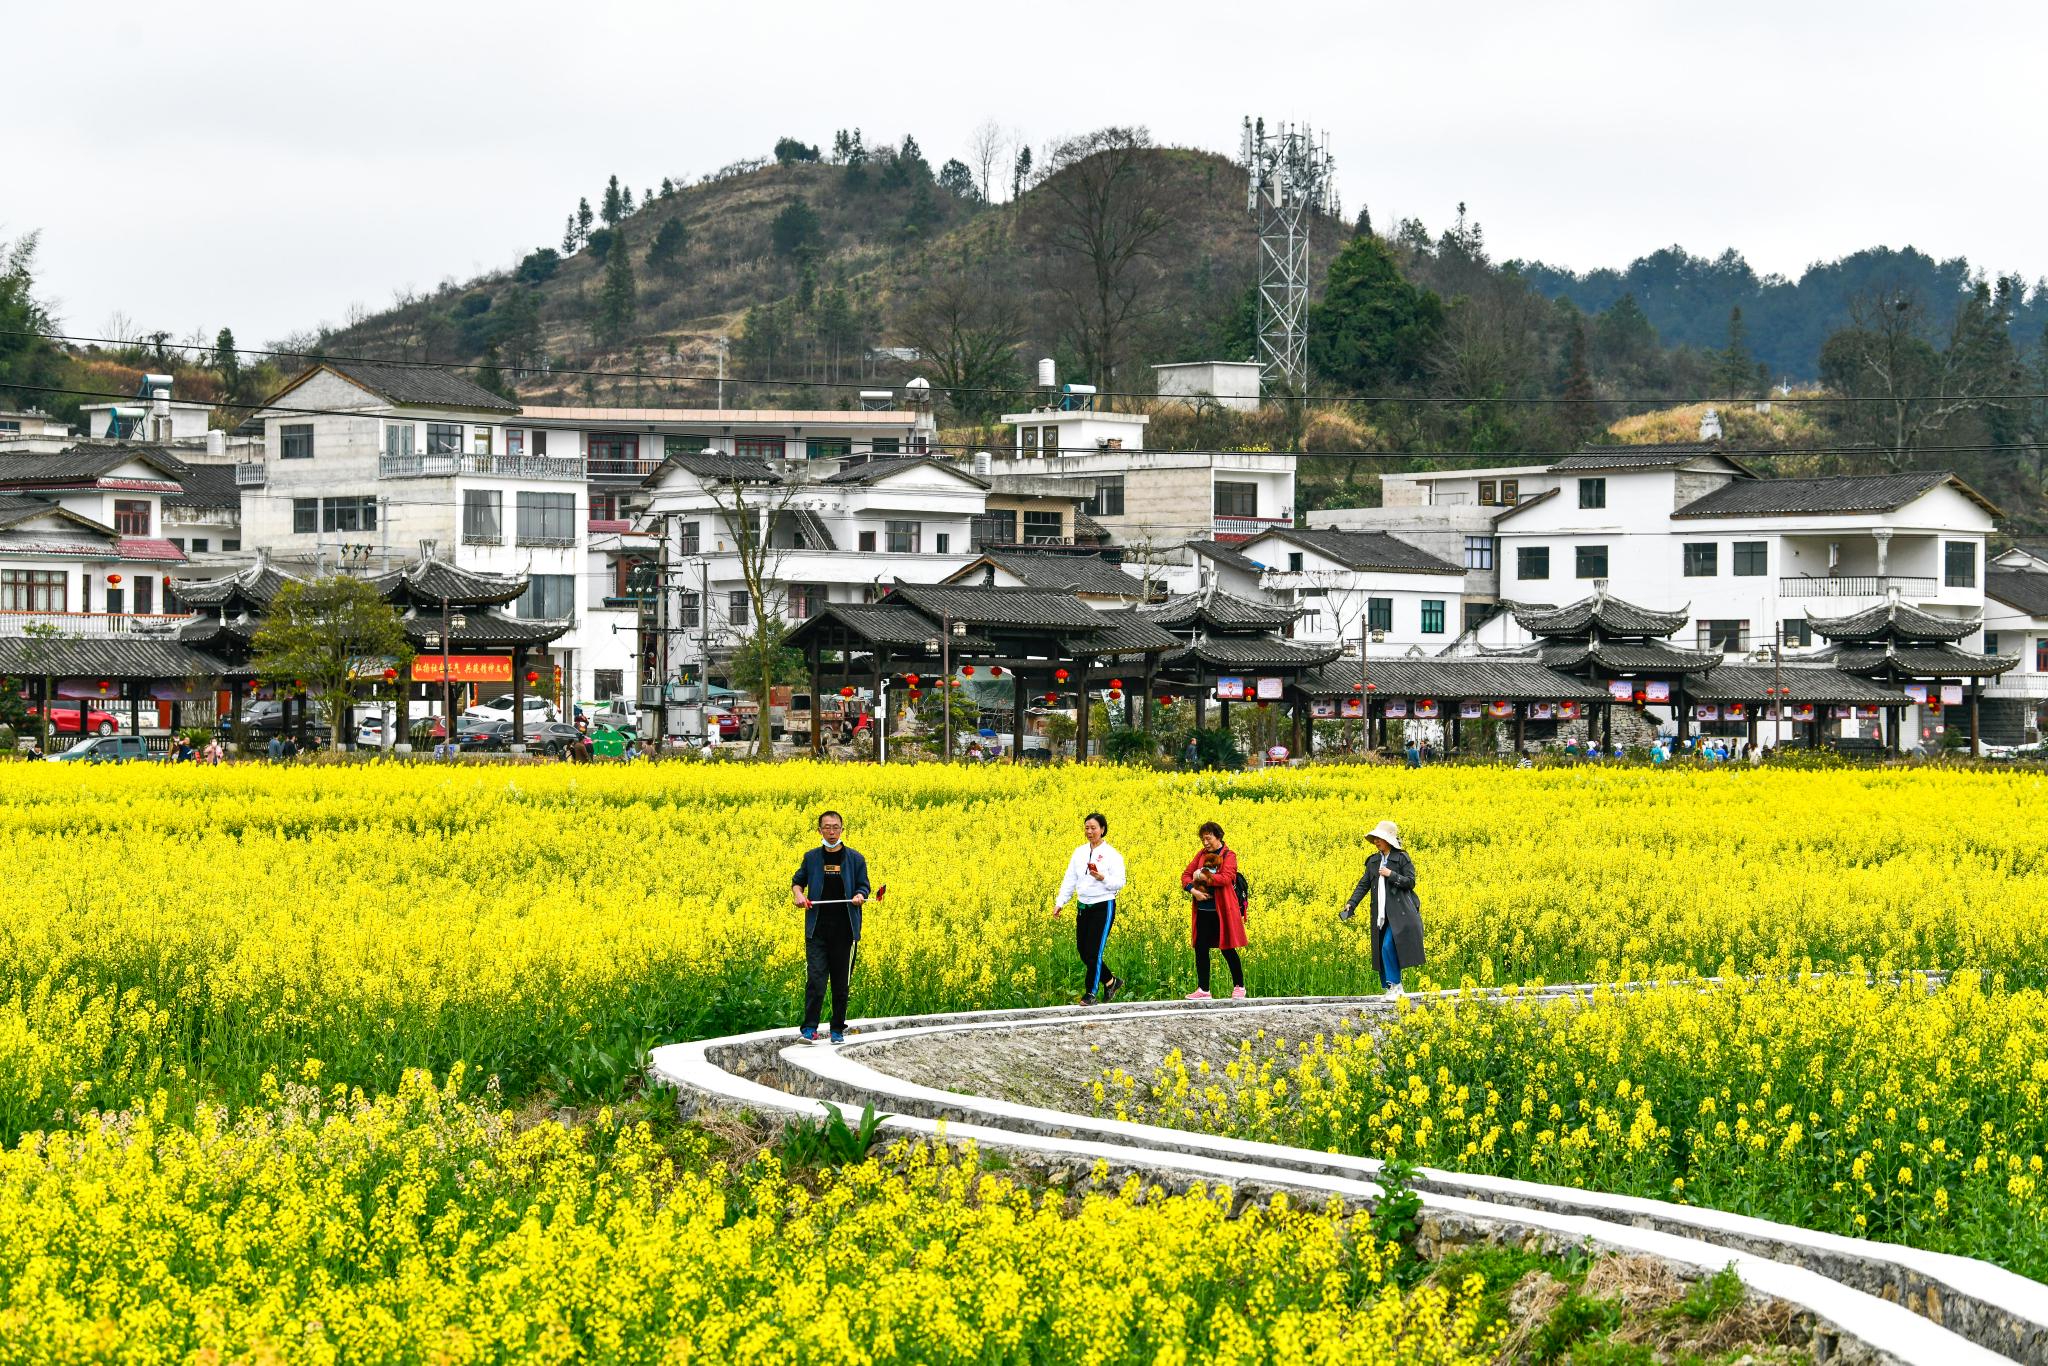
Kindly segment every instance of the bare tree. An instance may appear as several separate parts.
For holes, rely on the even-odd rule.
[[[2013,379],[2009,346],[2004,344],[2005,319],[1983,286],[1961,301],[1939,347],[1929,335],[1934,332],[1924,302],[1915,291],[1883,291],[1860,295],[1851,302],[1849,326],[1828,338],[1821,351],[1821,378],[1828,388],[1859,401],[1843,404],[1842,425],[1879,448],[1884,464],[1895,471],[1910,468],[1919,445],[1968,412],[2005,405],[1991,396],[2005,390]]]
[[[1150,273],[1143,267],[1157,254],[1172,219],[1167,170],[1146,129],[1111,127],[1062,142],[1051,150],[1032,228],[1037,241],[1052,261],[1050,288],[1059,299],[1084,372],[1094,375],[1104,391],[1113,391],[1118,366],[1141,307]]]
[[[979,421],[1001,412],[1006,390],[1016,382],[1017,351],[1024,334],[1025,311],[1017,293],[1006,281],[978,272],[945,276],[919,292],[903,323],[903,341],[917,350],[934,371],[932,377],[960,415]]]
[[[1003,158],[1009,136],[996,120],[990,118],[982,121],[970,134],[970,163],[975,170],[982,199],[985,204],[993,202],[994,175]]]
[[[800,477],[788,478],[764,465],[726,459],[697,478],[731,541],[733,557],[750,606],[753,630],[734,642],[732,676],[757,688],[756,756],[767,757],[771,750],[770,693],[786,671],[783,562],[794,536],[776,545],[778,525],[788,532],[787,517],[807,483]],[[711,602],[700,604],[708,626]]]
[[[131,316],[124,311],[118,309],[110,312],[102,326],[102,334],[108,341],[118,344],[126,345],[137,339],[137,328]]]

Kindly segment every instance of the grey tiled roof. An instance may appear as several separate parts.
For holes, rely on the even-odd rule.
[[[980,626],[1091,631],[1100,628],[1103,615],[1069,594],[1040,588],[910,584],[899,582],[892,593],[936,620],[942,616]]]
[[[1284,628],[1301,616],[1301,608],[1256,602],[1218,590],[1180,595],[1145,610],[1147,616],[1162,626],[1183,629],[1200,624],[1216,630],[1272,631]]]
[[[1313,645],[1295,642],[1269,635],[1207,636],[1187,646],[1172,662],[1192,659],[1215,668],[1315,668],[1339,659],[1342,652],[1338,645]]]
[[[1774,670],[1767,666],[1725,665],[1706,673],[1686,676],[1683,689],[1688,697],[1707,702],[1732,701],[1768,701],[1773,687],[1787,688],[1785,699],[1794,702],[1872,705],[1903,705],[1908,701],[1904,694],[1829,667],[1797,666]]]
[[[2048,618],[2048,572],[1992,570],[1986,576],[1986,595],[1994,600],[2038,618]]]
[[[1190,540],[1185,543],[1188,549],[1197,555],[1214,560],[1218,563],[1252,574],[1260,572],[1261,566],[1232,547],[1213,540]]]
[[[460,568],[440,558],[418,559],[406,566],[368,579],[390,602],[438,606],[445,601],[454,606],[483,606],[508,604],[524,594],[528,585],[527,576],[486,574]]]
[[[1961,619],[1935,615],[1902,602],[1886,602],[1843,617],[1822,617],[1809,614],[1809,625],[1814,632],[1832,641],[1870,641],[1883,640],[1951,642],[1963,639],[1981,628],[1981,614]]]
[[[1890,646],[1870,644],[1845,644],[1831,647],[1820,655],[1835,667],[1847,672],[1876,675],[1891,673],[1916,678],[1995,676],[2014,668],[2019,662],[2018,655],[1988,655],[1962,650],[1953,645],[1907,646]]]
[[[1604,691],[1529,659],[1374,659],[1370,660],[1369,671],[1375,696],[1461,700],[1494,700],[1598,701],[1606,696]],[[1354,658],[1335,661],[1302,682],[1305,690],[1316,696],[1356,696],[1360,667]]]
[[[905,602],[886,601],[875,604],[831,604],[819,609],[792,630],[792,640],[820,633],[824,624],[837,622],[853,635],[872,644],[897,649],[920,649],[939,634],[939,623]],[[955,637],[955,646],[962,651],[993,651],[993,643],[982,635],[971,633],[963,637]]]
[[[20,637],[0,637],[0,674],[39,673],[64,676],[116,680],[167,680],[226,676],[232,669],[222,660],[169,637],[111,636],[36,641]]]
[[[59,453],[0,453],[0,484],[46,485],[99,479],[120,466],[138,460],[160,471],[164,482],[174,482],[189,468],[160,447],[80,442]]]
[[[1092,596],[1141,599],[1146,591],[1143,582],[1097,554],[1074,554],[1009,550],[988,551],[985,557],[1029,586],[1075,592]],[[971,580],[974,565],[961,573]]]
[[[320,364],[399,405],[448,407],[517,414],[519,405],[485,389],[457,373],[433,366],[350,360],[342,361],[326,360]]]
[[[1266,533],[1271,537],[1310,550],[1350,569],[1417,572],[1464,575],[1464,570],[1386,532],[1287,529]]]
[[[183,492],[162,498],[163,507],[180,507],[198,510],[240,510],[240,496],[235,467],[230,465],[188,465],[179,479]]]
[[[300,580],[260,560],[235,573],[208,579],[176,580],[173,587],[180,601],[190,606],[212,607],[235,602],[260,609],[268,606],[285,582]]]
[[[574,626],[574,621],[517,618],[499,611],[467,607],[462,611],[463,627],[450,631],[449,644],[455,648],[478,646],[496,647],[545,644],[567,634]],[[424,653],[427,635],[440,632],[440,614],[437,605],[433,609],[417,611],[406,616],[404,624],[408,642]]]
[[[1615,597],[1594,595],[1557,609],[1522,603],[1506,604],[1520,626],[1537,636],[1566,637],[1587,635],[1596,624],[1603,633],[1612,636],[1666,636],[1682,627],[1690,617],[1689,608],[1670,610],[1644,608]]]
[[[1735,480],[1672,512],[1672,518],[1815,515],[1842,515],[1894,511],[1944,483],[1961,483],[1948,471],[1918,471],[1900,474],[1774,479]],[[1965,496],[1982,501],[1964,487]]]
[[[978,487],[987,488],[989,484],[957,464],[926,455],[913,455],[882,459],[875,459],[845,466],[816,482],[833,485],[869,485],[910,469],[923,466],[936,466]]]
[[[1183,643],[1178,637],[1147,620],[1137,611],[1127,609],[1099,613],[1103,623],[1098,631],[1068,638],[1063,645],[1064,651],[1082,657],[1133,654],[1165,654],[1180,648]]]
[[[660,482],[670,468],[680,468],[704,481],[772,485],[781,484],[781,477],[765,463],[751,459],[740,459],[714,452],[707,451],[672,454],[642,481],[642,487],[652,487]]]
[[[1556,471],[1626,470],[1675,467],[1703,457],[1723,455],[1718,444],[1711,441],[1608,446],[1588,446],[1549,467]]]
[[[1590,646],[1580,642],[1556,641],[1544,643],[1538,656],[1549,667],[1569,671],[1581,668],[1589,661],[1603,670],[1618,673],[1678,673],[1709,670],[1718,667],[1724,657],[1719,652],[1681,649],[1657,640],[1638,644],[1602,643]]]

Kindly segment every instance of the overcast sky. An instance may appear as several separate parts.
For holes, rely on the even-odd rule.
[[[119,312],[139,331],[233,328],[245,346],[391,302],[394,291],[495,268],[560,237],[565,214],[615,172],[635,190],[765,153],[781,133],[828,145],[835,127],[860,125],[870,145],[913,133],[934,165],[966,151],[972,128],[992,116],[1033,144],[1108,123],[1144,123],[1159,140],[1234,153],[1244,113],[1329,129],[1347,215],[1366,203],[1383,231],[1404,215],[1441,229],[1465,200],[1496,256],[1615,267],[1671,242],[1706,255],[1736,246],[1758,270],[1788,273],[1872,244],[1905,245],[2034,278],[2048,272],[2048,184],[2037,168],[2048,5],[2015,3],[1513,3],[949,4],[445,3],[98,5],[84,21],[73,6],[14,0],[0,22],[12,54],[0,240],[40,229],[42,289],[71,331],[94,334]]]

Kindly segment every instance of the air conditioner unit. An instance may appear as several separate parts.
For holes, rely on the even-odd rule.
[[[644,681],[639,687],[639,702],[644,707],[658,706],[662,700],[660,684]]]

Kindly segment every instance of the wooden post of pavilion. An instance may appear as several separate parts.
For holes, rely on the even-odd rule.
[[[875,759],[878,764],[886,762],[886,740],[889,723],[889,697],[884,684],[886,673],[884,652],[878,647],[872,655],[876,704],[872,729],[874,733]]]
[[[229,741],[235,745],[239,754],[242,735],[241,719],[243,712],[244,679],[237,675],[229,680],[230,710],[228,733]],[[48,709],[47,694],[44,705],[45,713]]]
[[[815,759],[822,753],[823,695],[821,649],[814,635],[807,644],[806,657],[811,698],[809,746],[810,754]]]
[[[1013,716],[1011,762],[1016,765],[1022,762],[1027,698],[1025,675],[1013,666],[1011,673],[1013,688]]]
[[[130,682],[127,689],[130,715],[130,734],[139,737],[141,733],[140,716],[140,682]],[[90,732],[81,729],[81,738]]]
[[[1525,753],[1525,722],[1527,710],[1527,703],[1519,700],[1513,703],[1514,713],[1514,735],[1515,749],[1518,757]]]
[[[1077,660],[1074,680],[1077,696],[1076,762],[1084,764],[1088,763],[1089,753],[1090,723],[1091,704],[1088,685],[1089,669],[1087,663]]]
[[[508,751],[515,755],[523,754],[527,751],[524,701],[526,693],[526,646],[516,643],[511,647],[511,660],[513,707],[512,733],[508,739]]]
[[[1981,678],[1973,677],[1970,684],[1969,703],[1970,737],[1970,754],[1973,759],[1981,757],[1980,734],[1980,711],[1979,700],[1981,688]]]
[[[1144,727],[1148,734],[1153,731],[1157,666],[1158,655],[1149,653],[1145,656],[1144,669],[1144,687],[1143,720]]]
[[[1306,704],[1298,692],[1290,705],[1292,728],[1292,743],[1290,747],[1290,754],[1299,757],[1303,755],[1303,708]]]
[[[1459,752],[1462,748],[1462,739],[1461,716],[1458,711],[1452,711],[1449,717],[1450,750],[1454,753]]]
[[[393,727],[390,749],[393,754],[401,752],[397,747],[406,746],[405,752],[409,754],[411,738],[409,706],[412,683],[410,662],[406,662],[404,667],[398,668],[398,676],[394,683],[396,694]]]

